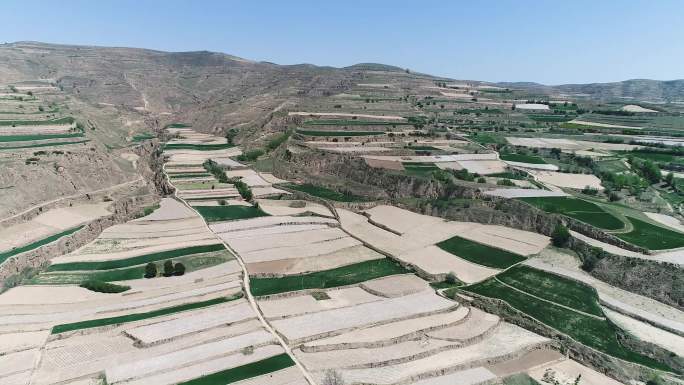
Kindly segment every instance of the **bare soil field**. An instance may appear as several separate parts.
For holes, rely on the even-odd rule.
[[[598,190],[603,190],[604,188],[601,184],[601,180],[594,175],[588,174],[576,174],[564,173],[549,171],[530,171],[534,178],[540,182],[553,185],[560,187],[570,188],[579,190],[583,189],[587,186]]]

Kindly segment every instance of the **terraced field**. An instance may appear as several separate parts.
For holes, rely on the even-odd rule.
[[[597,227],[602,229],[611,230],[618,230],[624,228],[624,223],[616,217],[595,204],[581,199],[561,197],[528,197],[519,199],[549,213],[562,214]]]

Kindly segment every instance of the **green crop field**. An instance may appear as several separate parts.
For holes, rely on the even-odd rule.
[[[258,208],[251,206],[234,205],[230,206],[195,206],[194,208],[209,222],[224,221],[231,220],[252,218],[264,216],[268,216],[268,214]]]
[[[253,295],[258,296],[308,289],[323,289],[354,284],[381,277],[390,275],[410,273],[410,272],[397,263],[388,258],[381,258],[381,259],[366,261],[329,270],[320,271],[306,274],[288,276],[277,278],[251,278],[251,291]]]
[[[73,138],[82,137],[85,135],[81,132],[75,133],[53,134],[45,134],[23,135],[0,135],[0,142],[10,142],[31,141],[35,141],[55,139]]]
[[[145,272],[145,265],[137,265],[135,266],[117,269],[103,270],[65,271],[55,271],[42,273],[30,279],[27,284],[80,284],[86,281],[91,280],[106,282],[111,282],[140,279],[144,278]],[[226,250],[213,252],[193,254],[177,257],[172,259],[174,263],[180,262],[186,267],[186,273],[218,265],[234,258],[235,257]],[[157,264],[158,271],[161,271],[161,263]]]
[[[578,220],[602,229],[611,230],[618,230],[624,228],[624,223],[618,218],[604,210],[596,204],[581,199],[565,197],[530,197],[526,198],[516,198],[550,213],[561,214]]]
[[[474,263],[485,266],[494,268],[503,269],[507,268],[526,259],[525,257],[513,253],[465,239],[457,236],[455,236],[437,244],[438,247],[450,253]]]
[[[260,376],[287,368],[293,366],[294,362],[287,353],[278,355],[244,365],[221,371],[214,373],[188,381],[179,383],[179,385],[223,385],[238,382],[243,380]]]
[[[309,130],[297,129],[296,132],[301,135],[321,137],[344,137],[365,136],[384,135],[386,132],[378,131],[337,131],[315,130]]]
[[[48,244],[57,240],[63,237],[74,233],[85,226],[80,226],[78,227],[72,228],[56,234],[50,236],[36,241],[23,246],[17,247],[8,251],[0,252],[0,263],[15,255],[28,251],[36,249],[44,245]]]
[[[135,257],[123,259],[106,261],[82,262],[75,262],[56,264],[49,266],[47,272],[60,271],[77,271],[100,270],[106,270],[117,269],[145,264],[151,262],[175,258],[187,255],[217,251],[226,249],[223,244],[214,244],[212,245],[203,245],[147,254]]]
[[[208,177],[212,176],[212,174],[204,172],[199,172],[195,173],[184,173],[168,174],[170,178],[175,179],[193,178]]]
[[[364,197],[343,193],[328,189],[327,188],[310,184],[303,184],[299,185],[297,184],[289,183],[282,186],[293,190],[302,192],[325,199],[342,202],[353,202],[368,201]]]
[[[188,303],[147,312],[138,313],[134,313],[122,316],[103,318],[76,322],[72,323],[55,325],[52,329],[51,334],[57,334],[71,331],[103,326],[114,325],[142,320],[190,310],[194,310],[227,302],[241,298],[242,294],[231,297],[221,297],[205,301]]]
[[[603,317],[603,313],[599,305],[598,296],[593,288],[580,282],[551,273],[523,265],[518,265],[498,275],[497,278],[501,281],[516,288],[543,299],[569,307],[590,314]]]
[[[684,247],[684,233],[677,232],[660,226],[654,225],[644,221],[628,216],[627,219],[633,224],[633,230],[627,233],[619,233],[615,235],[622,239],[635,245],[643,247],[652,250],[657,250],[670,249]]]
[[[164,145],[164,150],[182,149],[186,149],[204,151],[208,151],[224,149],[231,148],[235,146],[229,143],[219,144],[198,144],[176,143],[169,143]]]
[[[62,118],[53,119],[47,120],[0,120],[0,126],[28,126],[51,125],[64,125],[73,124],[75,120],[71,117],[64,117]]]
[[[478,134],[473,134],[470,138],[478,143],[483,144],[505,144],[506,140],[504,137],[497,134],[483,133],[476,133]]]
[[[633,351],[620,344],[617,335],[617,327],[609,321],[595,318],[537,299],[529,295],[513,290],[498,282],[493,277],[485,281],[465,287],[462,290],[491,298],[501,299],[514,308],[536,319],[545,324],[570,336],[581,343],[615,357],[647,366],[652,368],[674,372],[669,366],[646,356]]]
[[[404,162],[402,164],[404,168],[406,174],[413,176],[425,176],[432,175],[433,171],[441,170],[433,163],[424,163]]]
[[[541,157],[519,154],[505,153],[500,154],[500,159],[506,161],[526,163],[535,164],[547,164]]]
[[[79,141],[72,141],[58,142],[60,141],[55,142],[41,143],[27,145],[9,146],[4,146],[0,147],[0,151],[5,150],[23,149],[30,148],[52,147],[68,145],[81,144],[89,142],[91,140],[81,140]]]

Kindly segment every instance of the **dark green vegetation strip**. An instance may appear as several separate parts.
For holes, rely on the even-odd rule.
[[[624,223],[619,219],[613,215],[607,212],[597,205],[581,199],[564,197],[528,197],[524,198],[517,198],[549,213],[561,214],[573,218],[602,229],[611,230],[617,230],[624,228]]]
[[[27,251],[33,250],[37,248],[57,240],[63,237],[74,233],[84,227],[83,225],[78,227],[72,228],[26,245],[18,247],[8,251],[0,253],[0,263],[13,256]]]
[[[310,120],[305,122],[304,125],[317,126],[327,125],[338,126],[390,126],[409,125],[413,125],[413,122],[404,121],[400,121],[396,122],[364,120],[349,120],[327,119],[319,119],[317,120]]]
[[[528,114],[529,118],[535,121],[542,122],[564,122],[569,121],[577,117],[574,115],[564,115],[542,114]]]
[[[0,151],[3,150],[21,149],[30,148],[48,147],[68,145],[77,144],[82,144],[91,141],[87,139],[88,140],[72,141],[66,141],[62,142],[60,141],[56,142],[42,143],[26,145],[12,146],[4,146],[0,147]]]
[[[195,173],[179,173],[175,174],[169,173],[169,177],[173,179],[195,178],[212,176],[211,174],[204,172],[199,172]]]
[[[680,233],[663,227],[657,226],[629,216],[626,218],[633,224],[633,230],[629,232],[615,235],[624,240],[633,244],[652,250],[670,249],[684,247],[684,233]]]
[[[49,266],[47,272],[56,271],[78,271],[105,270],[116,269],[134,266],[167,259],[175,258],[187,255],[224,250],[224,244],[214,244],[210,245],[205,245],[195,246],[172,250],[147,254],[135,257],[117,260],[89,262],[75,262],[56,264]]]
[[[153,134],[149,133],[140,133],[133,136],[132,139],[134,142],[138,142],[155,138],[155,137]]]
[[[51,125],[72,124],[75,120],[71,117],[64,117],[62,118],[46,120],[0,120],[0,126],[30,126],[47,125]]]
[[[302,135],[311,136],[323,136],[321,137],[330,136],[348,137],[357,136],[363,136],[384,135],[386,132],[378,131],[335,131],[313,130],[309,130],[297,129],[297,133]]]
[[[647,366],[652,368],[669,371],[674,371],[670,367],[653,359],[635,352],[621,345],[617,337],[617,327],[609,321],[596,318],[578,313],[513,290],[498,282],[493,277],[485,281],[463,288],[464,290],[487,297],[501,299],[516,309],[536,319],[545,324],[570,336],[581,343],[615,357]]]
[[[200,302],[195,302],[169,307],[147,312],[130,314],[122,316],[113,317],[89,320],[57,325],[53,327],[51,333],[56,334],[76,330],[126,323],[162,316],[179,312],[197,309],[231,301],[242,297],[242,294],[231,297],[222,297]]]
[[[535,164],[546,164],[546,162],[541,158],[537,156],[533,156],[520,154],[509,154],[503,153],[505,154],[500,154],[500,158],[505,161],[517,162]]]
[[[354,202],[367,201],[368,199],[348,193],[339,192],[322,187],[309,184],[301,184],[301,185],[290,183],[284,185],[284,187],[297,191],[303,192],[314,196],[330,200],[342,202]]]
[[[390,275],[411,273],[409,271],[397,263],[388,258],[382,258],[376,260],[366,261],[329,270],[320,271],[312,273],[299,275],[287,276],[279,278],[251,278],[251,290],[253,295],[258,296],[309,289],[323,289],[354,284],[381,277]]]
[[[525,179],[525,176],[511,172],[503,172],[499,173],[487,174],[488,177],[493,177],[510,179],[521,180]]]
[[[30,141],[34,141],[56,139],[71,138],[82,137],[85,135],[81,132],[76,133],[50,134],[21,135],[12,135],[0,136],[0,142],[11,142]]]
[[[224,149],[231,148],[235,146],[229,143],[219,144],[196,144],[176,143],[172,143],[164,145],[164,149],[170,149],[168,150],[177,149],[187,149],[205,151]]]
[[[587,285],[571,279],[523,265],[518,265],[498,275],[497,278],[501,281],[516,288],[543,299],[556,303],[590,314],[602,317],[603,313],[599,305],[598,296],[594,289]]]
[[[211,374],[185,382],[180,383],[179,385],[224,385],[274,372],[294,365],[293,360],[285,353],[278,355],[244,365]]]
[[[436,244],[438,247],[450,253],[474,263],[485,266],[494,268],[503,269],[507,268],[526,259],[526,258],[520,255],[482,244],[456,236]]]
[[[260,209],[252,206],[231,205],[233,206],[195,206],[194,208],[209,222],[243,219],[265,216],[270,216]]]
[[[184,123],[171,123],[164,127],[167,128],[187,128],[192,126]]]

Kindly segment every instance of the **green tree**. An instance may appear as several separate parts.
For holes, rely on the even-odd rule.
[[[564,225],[559,223],[554,229],[551,235],[552,242],[554,246],[558,247],[562,247],[566,246],[570,238],[570,234],[568,230]]]
[[[174,266],[172,261],[170,260],[166,260],[164,263],[163,267],[164,273],[163,273],[166,277],[170,276],[174,274]]]
[[[144,277],[147,278],[153,278],[157,276],[157,265],[151,262],[147,264],[145,268],[145,273]]]
[[[669,185],[667,186],[674,186],[674,174],[671,172],[667,174],[665,178],[665,182]]]
[[[183,276],[186,270],[185,266],[182,263],[178,262],[180,263],[176,263],[174,267],[174,274],[177,276]]]

